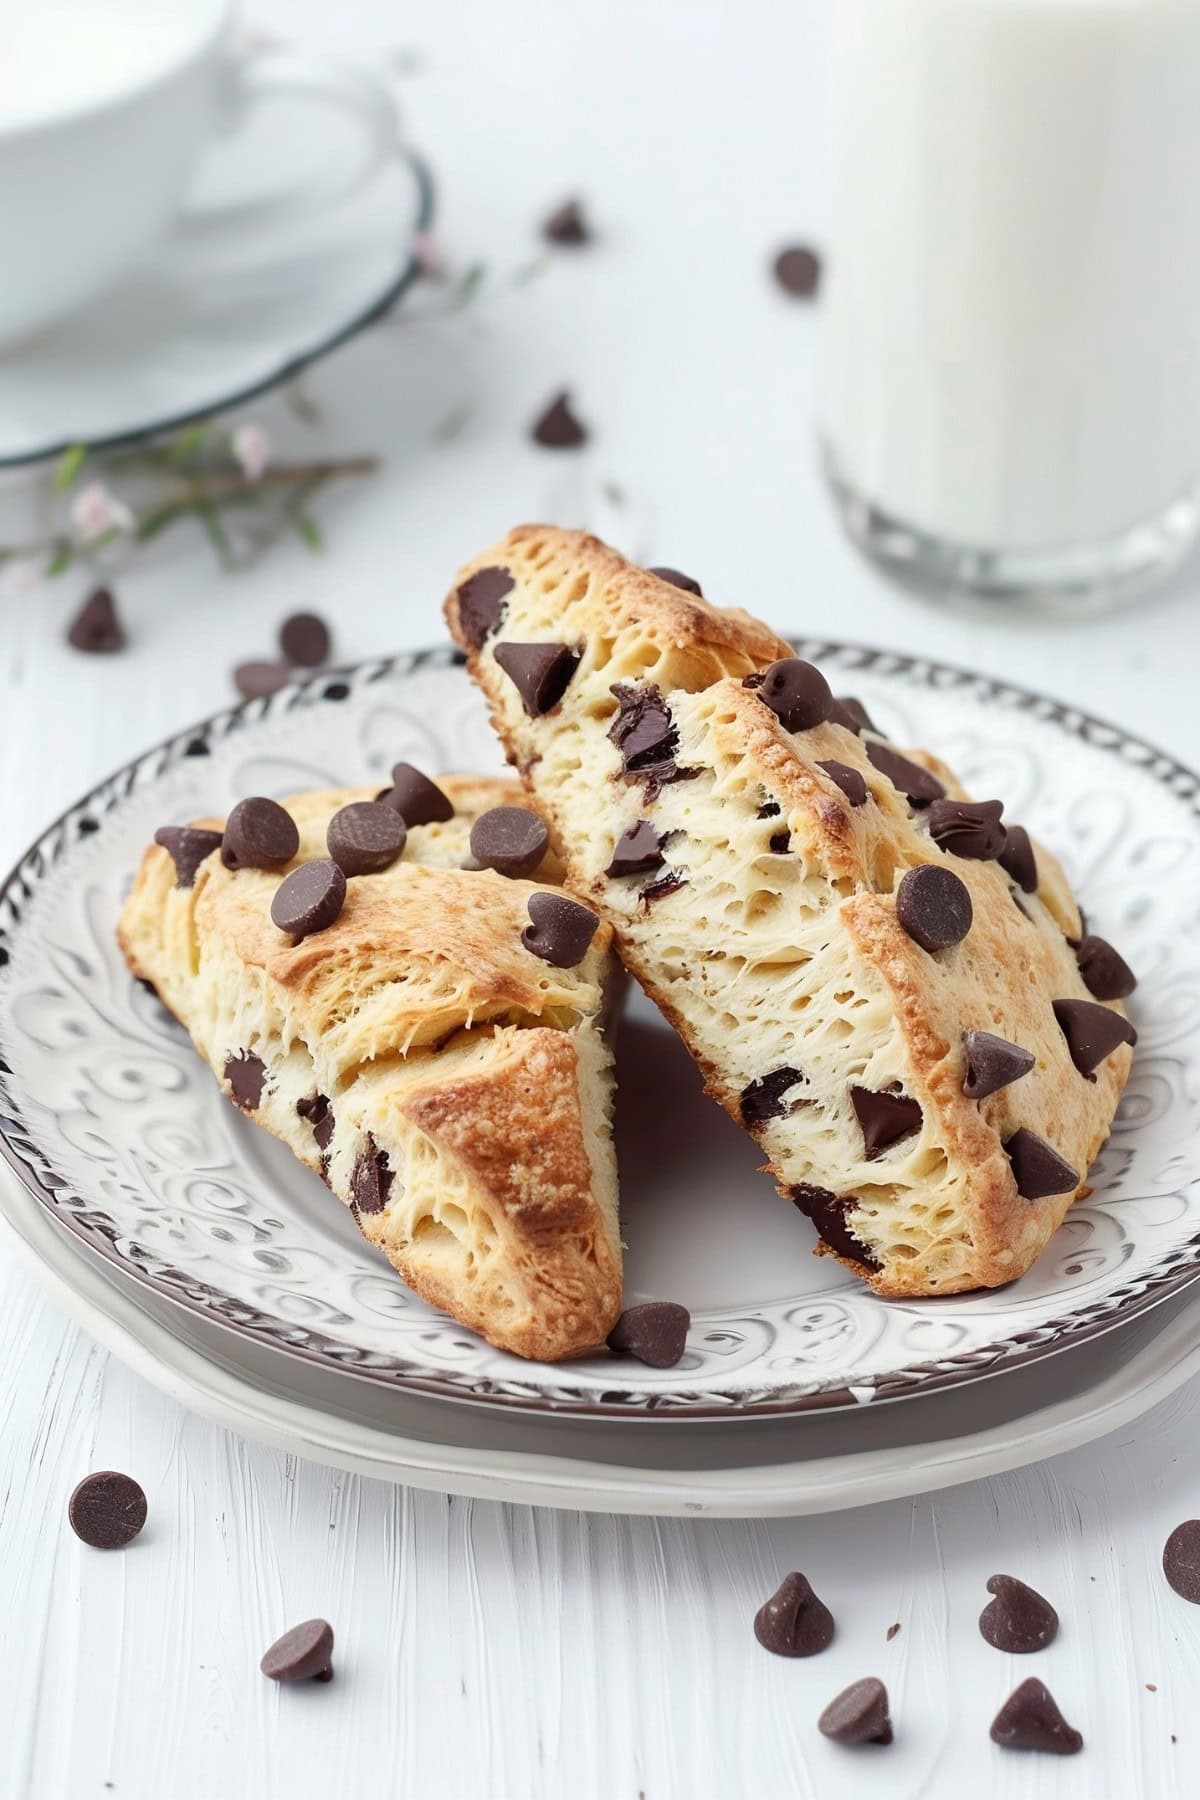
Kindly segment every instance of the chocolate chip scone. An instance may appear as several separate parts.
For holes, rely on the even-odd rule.
[[[1029,1267],[1062,1220],[1107,1134],[1129,1067],[1134,1034],[1119,1003],[1134,980],[1111,946],[1088,936],[1060,866],[992,801],[973,806],[946,767],[922,752],[899,752],[874,729],[857,701],[834,698],[820,673],[754,620],[709,606],[686,577],[637,569],[590,536],[543,527],[523,527],[464,568],[447,602],[448,622],[488,700],[498,732],[563,850],[571,889],[612,923],[623,960],[681,1033],[717,1100],[759,1140],[781,1189],[815,1224],[823,1248],[887,1296],[932,1295],[1006,1283]]]
[[[613,1074],[603,1015],[616,967],[609,928],[556,889],[561,870],[517,783],[457,776],[431,781],[400,764],[385,801],[358,789],[305,794],[281,806],[266,798],[242,801],[226,821],[163,829],[144,858],[118,928],[127,962],[188,1029],[230,1100],[282,1141],[351,1208],[360,1228],[417,1292],[501,1348],[541,1360],[558,1360],[602,1345],[620,1310],[621,1274],[611,1122]]]

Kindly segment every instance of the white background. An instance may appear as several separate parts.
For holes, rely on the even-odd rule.
[[[208,1796],[622,1800],[951,1795],[1168,1796],[1195,1792],[1200,1614],[1168,1594],[1156,1566],[1167,1530],[1200,1507],[1195,1387],[1117,1439],[1007,1479],[825,1520],[717,1525],[560,1516],[395,1491],[260,1450],[188,1415],[109,1361],[9,1265],[0,1266],[2,1800],[208,1800]],[[781,241],[822,235],[827,5],[809,0],[340,0],[259,0],[252,22],[373,60],[415,48],[424,66],[401,83],[412,137],[435,163],[443,243],[460,262],[483,257],[498,293],[458,319],[384,327],[309,379],[327,422],[308,435],[272,401],[254,410],[287,450],[380,450],[385,472],[323,501],[324,557],[288,544],[252,572],[222,578],[190,526],[166,538],[118,583],[132,646],[104,663],[68,650],[61,629],[84,589],[75,579],[0,603],[0,845],[8,861],[51,815],[115,763],[228,699],[230,664],[269,649],[279,619],[306,604],[333,618],[344,659],[436,639],[439,600],[457,563],[523,517],[592,524],[634,554],[692,570],[716,600],[746,604],[780,627],[861,638],[988,668],[1109,715],[1196,761],[1196,561],[1158,596],[1115,618],[1074,627],[986,622],[929,611],[883,586],[843,545],[816,473],[812,392],[816,316],[774,290],[766,266]],[[152,1524],[126,1555],[89,1553],[65,1529],[64,1502],[78,1476],[98,1465],[130,1469],[149,1492]],[[751,1638],[752,1613],[789,1567],[804,1568],[839,1618],[836,1646],[811,1664],[769,1659]],[[988,1720],[1017,1679],[1045,1678],[1089,1743],[1073,1762],[1004,1754],[987,1743]],[[1029,1578],[1059,1605],[1063,1634],[1033,1665],[988,1650],[973,1624],[996,1568]],[[845,1681],[868,1672],[888,1680],[899,1734],[892,1750],[849,1753],[818,1738],[815,1715]],[[338,1629],[338,1678],[331,1687],[279,1692],[257,1675],[257,1657],[279,1628],[323,1612]],[[519,290],[503,277],[535,253],[538,215],[573,190],[588,196],[603,239]],[[584,454],[556,457],[526,442],[527,421],[564,384],[594,431]],[[0,529],[8,539],[27,523],[27,497],[0,490]],[[437,427],[465,408],[466,425],[447,443]]]

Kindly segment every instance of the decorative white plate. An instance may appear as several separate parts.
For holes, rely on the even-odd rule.
[[[19,349],[0,354],[0,469],[37,463],[78,442],[109,449],[162,433],[243,403],[298,373],[386,313],[419,275],[413,239],[429,228],[433,214],[432,180],[419,156],[399,150],[354,197],[337,206],[225,238],[177,229],[146,260],[81,314]],[[318,116],[305,133],[306,158],[320,165],[322,131],[333,129]]]
[[[689,1060],[648,1010],[635,1009],[621,1044],[620,1138],[628,1299],[674,1297],[694,1314],[687,1355],[677,1369],[659,1372],[604,1354],[560,1366],[529,1365],[490,1348],[410,1295],[320,1183],[224,1101],[177,1026],[126,974],[112,936],[121,900],[141,851],[159,824],[228,808],[239,795],[381,778],[398,757],[435,770],[498,765],[481,706],[450,652],[415,654],[329,676],[219,715],[123,768],[48,829],[0,892],[0,1148],[59,1224],[141,1283],[240,1334],[408,1391],[562,1412],[736,1417],[888,1399],[962,1382],[1058,1350],[1131,1316],[1200,1272],[1200,942],[1191,926],[1200,882],[1199,781],[1151,748],[1060,704],[917,659],[806,641],[840,689],[860,692],[885,731],[943,751],[977,793],[998,794],[1063,854],[1095,925],[1122,946],[1142,977],[1133,1012],[1142,1033],[1131,1082],[1086,1204],[1076,1208],[1035,1269],[1007,1289],[927,1302],[884,1302],[811,1250],[811,1228],[756,1171],[757,1150],[702,1097]]]
[[[288,1356],[264,1342],[238,1337],[130,1282],[54,1224],[7,1171],[0,1171],[0,1214],[7,1223],[3,1238],[31,1258],[42,1286],[89,1332],[131,1368],[180,1403],[240,1433],[288,1452],[406,1486],[479,1498],[579,1510],[680,1516],[759,1517],[825,1513],[936,1490],[1027,1466],[1122,1429],[1200,1372],[1200,1301],[1184,1294],[1050,1363],[1014,1369],[1004,1380],[933,1394],[920,1406],[810,1414],[800,1435],[790,1419],[748,1419],[733,1433],[711,1422],[581,1419],[453,1407],[423,1396],[387,1390]]]

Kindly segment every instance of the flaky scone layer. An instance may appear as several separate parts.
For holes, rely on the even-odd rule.
[[[118,932],[129,966],[183,1023],[231,1099],[239,1063],[253,1057],[264,1066],[261,1094],[248,1115],[280,1139],[351,1208],[360,1228],[418,1293],[505,1350],[551,1362],[600,1346],[620,1310],[621,1277],[612,1117],[612,1064],[601,1021],[613,969],[609,929],[602,924],[580,965],[560,970],[530,953],[521,942],[528,898],[561,876],[552,853],[529,882],[468,866],[470,824],[490,807],[525,803],[516,782],[460,776],[437,778],[456,808],[453,819],[410,829],[402,858],[382,872],[350,878],[345,906],[335,923],[295,944],[270,921],[270,902],[286,871],[227,870],[216,852],[201,864],[192,887],[177,887],[172,857],[157,845],[146,851]],[[325,832],[333,813],[374,790],[346,789],[301,795],[284,803],[301,832],[297,864],[326,855]],[[356,1171],[382,1156],[387,1201],[374,1211],[355,1203]]]
[[[445,610],[507,750],[551,826],[573,890],[612,922],[624,962],[683,1035],[715,1096],[761,1143],[781,1190],[807,1205],[831,1252],[883,1294],[901,1297],[1000,1285],[1027,1270],[1062,1220],[1107,1132],[1131,1062],[1123,1044],[1088,1079],[1076,1069],[1051,1002],[1090,999],[1073,952],[1081,917],[1060,866],[1037,846],[1037,892],[1022,893],[1000,864],[946,853],[931,838],[923,815],[869,759],[879,735],[832,721],[791,733],[745,680],[789,648],[746,615],[714,609],[580,533],[524,526],[460,570]],[[922,948],[898,924],[896,891],[905,872],[927,862],[951,867],[969,891],[975,920],[963,942],[933,954]],[[1037,1061],[1029,1074],[980,1101],[964,1096],[965,1032],[986,1031],[1030,1051]],[[532,714],[512,675],[508,645],[563,643],[577,659],[558,701]],[[1070,1191],[1030,1201],[1019,1194],[1006,1144],[1022,1128],[1045,1140],[1078,1174]],[[917,1102],[920,1127],[872,1155],[852,1097],[856,1091]],[[670,717],[669,765],[656,767],[652,750],[630,769],[621,731],[655,689]],[[643,820],[662,845],[662,865],[634,875],[609,872],[619,839]],[[500,570],[510,581],[481,629],[472,576]],[[858,773],[868,792],[858,806],[819,764],[834,761]],[[909,752],[957,798],[966,798],[949,770],[930,756]],[[762,1102],[762,1082],[783,1084],[776,1104]]]

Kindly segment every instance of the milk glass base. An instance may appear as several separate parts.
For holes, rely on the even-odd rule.
[[[899,520],[856,491],[840,470],[828,443],[823,446],[825,471],[847,535],[860,551],[892,580],[923,597],[949,603],[974,603],[992,612],[1040,612],[1060,616],[1091,616],[1119,607],[1155,584],[1179,563],[1195,539],[1200,522],[1200,489],[1181,496],[1158,516],[1106,542],[1039,551],[999,550],[948,542]]]

